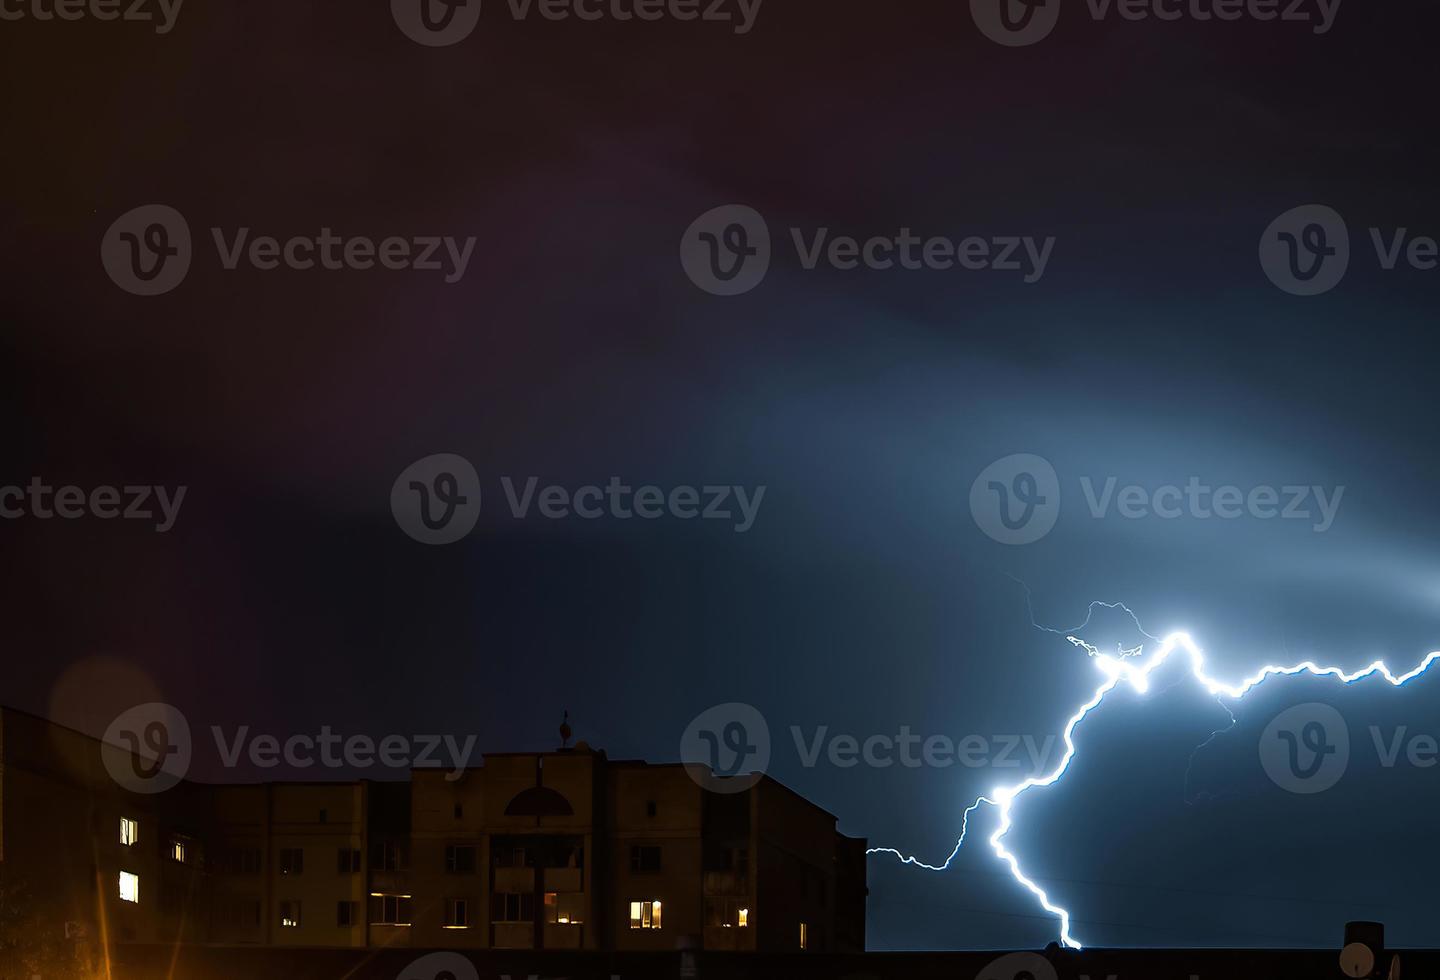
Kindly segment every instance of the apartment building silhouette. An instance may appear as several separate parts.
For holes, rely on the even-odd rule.
[[[746,951],[860,952],[865,944],[865,841],[838,834],[835,817],[766,776],[746,791],[723,795],[701,789],[681,765],[612,760],[583,744],[554,752],[487,754],[482,765],[462,773],[413,769],[407,782],[323,782],[210,785],[186,781],[154,796],[130,792],[110,779],[101,754],[121,750],[31,715],[0,709],[0,886],[12,890],[29,925],[90,958],[117,944],[174,943],[281,947],[660,951],[682,948]]]

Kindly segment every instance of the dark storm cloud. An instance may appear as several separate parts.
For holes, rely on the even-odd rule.
[[[1371,225],[1440,231],[1427,103],[1429,7],[1348,5],[1323,38],[1252,24],[1148,25],[1069,19],[1036,48],[1008,50],[983,39],[962,4],[773,3],[745,38],[650,25],[485,22],[463,45],[431,51],[400,36],[386,12],[300,2],[186,8],[169,36],[107,34],[100,24],[7,25],[6,229],[5,411],[15,425],[4,483],[187,484],[185,510],[166,536],[101,521],[5,522],[8,644],[1,701],[103,728],[121,686],[78,704],[64,673],[97,654],[123,661],[202,726],[475,733],[482,751],[548,747],[567,707],[581,736],[619,756],[672,760],[689,719],[725,700],[754,703],[771,724],[775,775],[840,815],[842,830],[934,860],[950,852],[963,807],[998,781],[994,770],[804,766],[789,731],[1051,736],[1100,677],[1081,650],[1031,623],[1021,579],[1041,624],[1076,625],[1093,599],[1126,601],[1151,633],[1188,628],[1227,677],[1284,657],[1410,666],[1435,646],[1440,581],[1435,554],[1431,279],[1358,261],[1336,292],[1306,301],[1274,289],[1256,261],[1259,234],[1282,211],[1317,200],[1345,213],[1358,249]],[[1357,748],[1375,724],[1424,730],[1433,690],[1343,692],[1312,681],[1266,688],[1194,768],[1205,801],[1185,803],[1190,753],[1227,719],[1190,685],[1109,705],[1081,730],[1081,761],[1065,785],[1027,798],[1012,844],[1075,912],[1081,939],[1116,944],[1328,944],[1344,916],[1389,918],[1400,942],[1431,943],[1415,800],[1429,800],[1430,770],[1357,765],[1355,780],[1303,803],[1264,779],[1254,747],[1269,718],[1292,702],[1325,699],[1350,715]],[[464,280],[197,268],[173,294],[142,300],[114,288],[97,257],[112,220],[150,201],[176,206],[206,242],[212,225],[278,234],[475,235],[475,258]],[[872,862],[871,941],[876,948],[1041,945],[1056,931],[976,839],[944,876]],[[497,488],[501,476],[561,483],[741,484],[768,488],[754,528],[742,536],[701,523],[513,520]],[[982,271],[803,268],[789,229],[853,236],[1055,236],[1054,256],[1037,282]],[[1123,485],[1346,488],[1325,531],[1304,520],[1090,516],[1080,478]],[[392,481],[415,460],[444,451],[466,456],[488,489],[478,528],[461,544],[433,550],[406,538],[388,511]],[[697,216],[732,202],[762,213],[778,247],[769,276],[750,294],[722,300],[695,289],[679,264],[680,237]],[[1038,453],[1058,471],[1064,504],[1053,532],[1022,548],[992,542],[969,513],[970,485],[987,465],[1012,453]],[[1097,644],[1135,643],[1133,624],[1110,618],[1086,635]]]

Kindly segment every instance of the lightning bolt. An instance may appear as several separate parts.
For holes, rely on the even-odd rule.
[[[982,796],[964,811],[961,835],[949,857],[941,865],[929,865],[891,848],[870,848],[867,854],[890,853],[905,863],[936,872],[947,869],[965,842],[970,816],[983,805],[997,808],[1000,823],[988,839],[993,851],[1009,868],[1015,880],[1034,896],[1044,910],[1059,919],[1061,943],[1077,950],[1082,945],[1072,937],[1070,911],[1053,903],[1044,890],[1022,872],[1018,858],[1002,843],[1013,826],[1013,802],[1026,792],[1055,784],[1066,774],[1077,752],[1073,734],[1084,719],[1103,702],[1106,696],[1123,683],[1129,683],[1137,693],[1148,694],[1151,675],[1178,651],[1189,658],[1192,676],[1229,711],[1223,700],[1239,700],[1270,677],[1308,674],[1319,677],[1334,677],[1347,686],[1378,674],[1396,688],[1424,674],[1440,657],[1440,651],[1429,653],[1418,667],[1397,677],[1382,660],[1349,674],[1337,666],[1321,666],[1309,660],[1293,666],[1268,665],[1237,684],[1226,684],[1206,673],[1204,653],[1188,634],[1179,631],[1163,638],[1153,652],[1146,656],[1143,647],[1106,654],[1073,635],[1065,637],[1075,646],[1085,649],[1105,677],[1094,693],[1068,720],[1064,729],[1065,752],[1053,772],[997,789],[987,796]],[[1121,604],[1098,604],[1112,609],[1119,608],[1134,616]],[[1211,735],[1211,741],[1229,728]],[[1236,716],[1230,712],[1233,728]]]

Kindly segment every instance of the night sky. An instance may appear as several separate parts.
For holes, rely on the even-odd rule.
[[[138,22],[0,20],[3,344],[4,485],[187,487],[173,526],[101,517],[0,519],[4,622],[0,701],[100,735],[119,712],[147,700],[175,704],[198,734],[193,775],[203,779],[318,778],[314,772],[226,770],[207,731],[474,734],[482,751],[554,749],[565,709],[578,736],[616,757],[674,761],[690,719],[717,703],[753,704],[769,722],[774,776],[837,815],[841,830],[937,863],[952,850],[963,807],[1016,770],[805,765],[792,733],[1048,737],[1104,678],[1066,637],[1097,600],[1125,603],[1150,635],[1188,629],[1227,681],[1274,661],[1412,667],[1440,645],[1435,270],[1382,267],[1369,231],[1440,237],[1434,116],[1436,6],[1419,0],[1343,3],[1326,34],[1298,22],[1094,19],[1084,2],[1066,0],[1054,33],[1031,47],[989,41],[963,1],[769,0],[742,36],[732,22],[516,20],[503,0],[485,0],[477,30],[448,48],[415,44],[381,1],[187,2],[167,34]],[[1346,919],[1384,919],[1392,945],[1440,946],[1435,823],[1440,767],[1379,763],[1370,730],[1440,737],[1440,673],[1404,688],[1275,679],[1233,706],[1238,724],[1191,757],[1228,716],[1173,668],[1143,698],[1122,688],[1078,730],[1078,758],[1062,784],[1023,797],[1009,843],[1092,945],[1334,946]],[[1043,946],[1057,929],[985,846],[994,819],[980,812],[977,835],[943,875],[870,860],[869,943],[875,949]],[[513,519],[500,482],[766,487],[752,528],[698,519]],[[210,232],[278,236],[475,236],[473,257],[458,283],[432,271],[223,268]],[[1039,281],[1001,270],[803,267],[789,231],[833,234],[1055,238]],[[1082,487],[1131,486],[1344,487],[1333,520],[1091,517]],[[1349,773],[1327,793],[1289,794],[1265,776],[1256,743],[1279,711],[1326,702],[1345,717],[1353,744]],[[416,543],[391,516],[391,487],[410,464],[439,452],[463,455],[477,470],[484,502],[475,531],[446,547]],[[1331,206],[1349,224],[1350,271],[1331,292],[1303,298],[1272,285],[1256,252],[1269,224],[1292,207]],[[696,217],[730,203],[762,213],[773,237],[769,276],[745,295],[711,296],[685,276],[680,241]],[[164,296],[132,296],[108,277],[100,247],[113,221],[147,203],[181,211],[195,239],[189,276]],[[1063,501],[1053,532],[1025,546],[996,543],[976,525],[970,487],[989,464],[1016,453],[1037,453],[1056,469]],[[1125,613],[1099,609],[1082,636],[1108,651],[1148,641]]]

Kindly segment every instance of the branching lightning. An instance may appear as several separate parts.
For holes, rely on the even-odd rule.
[[[891,848],[873,848],[866,852],[892,854],[904,863],[932,871],[947,870],[965,842],[970,818],[982,805],[997,808],[1000,824],[989,838],[990,846],[1020,884],[1033,895],[1046,912],[1059,918],[1061,943],[1076,950],[1082,946],[1070,933],[1071,917],[1069,911],[1053,903],[1044,890],[1022,872],[1018,858],[1002,843],[1013,825],[1013,805],[1016,799],[1031,789],[1053,785],[1065,775],[1077,753],[1073,735],[1082,721],[1105,700],[1106,695],[1126,681],[1141,695],[1149,692],[1151,675],[1177,651],[1188,656],[1193,677],[1230,713],[1231,725],[1211,735],[1205,745],[1239,723],[1225,700],[1239,700],[1270,677],[1306,674],[1336,678],[1347,686],[1378,674],[1396,688],[1424,674],[1440,657],[1440,651],[1429,653],[1418,667],[1397,677],[1382,660],[1349,674],[1336,666],[1321,666],[1309,660],[1293,666],[1268,665],[1236,685],[1220,682],[1206,672],[1204,654],[1187,633],[1177,632],[1164,637],[1148,656],[1141,647],[1108,655],[1073,635],[1065,636],[1074,645],[1084,649],[1106,677],[1093,694],[1067,721],[1063,735],[1065,751],[1057,766],[1049,774],[1029,778],[1012,786],[998,788],[987,796],[981,796],[963,812],[961,834],[948,858],[940,865],[929,865]],[[1120,604],[1093,604],[1122,610],[1134,618],[1134,614]]]

